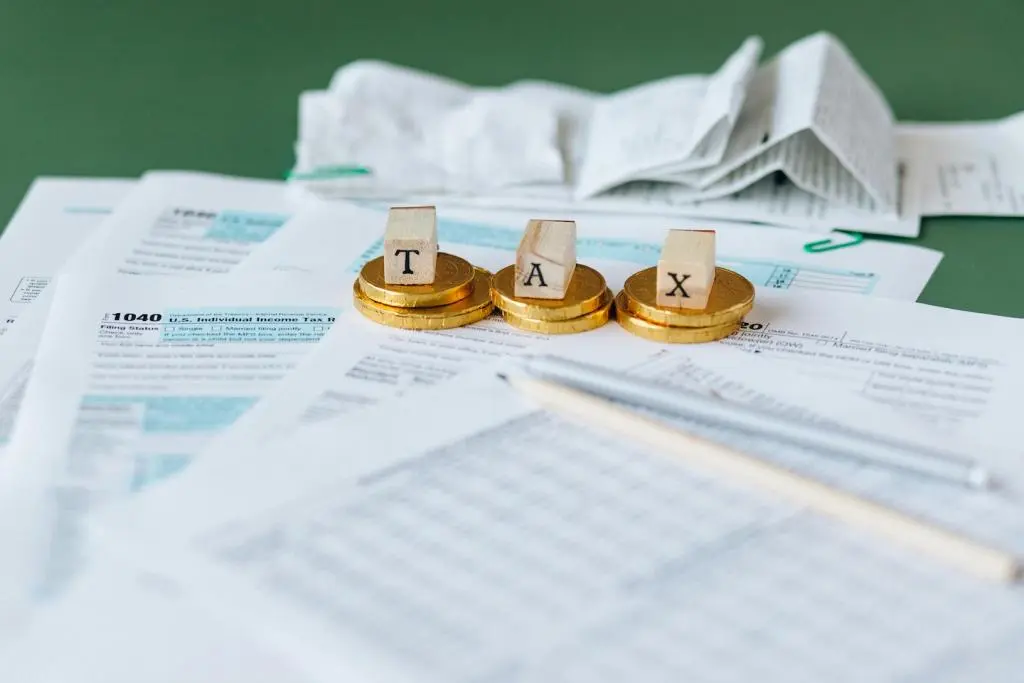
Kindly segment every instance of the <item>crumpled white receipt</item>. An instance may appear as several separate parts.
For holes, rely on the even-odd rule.
[[[295,176],[339,175],[356,187],[386,187],[393,192],[479,193],[519,185],[576,186],[578,195],[591,195],[635,178],[652,177],[667,170],[682,171],[706,167],[720,161],[763,46],[759,38],[748,38],[717,72],[709,76],[674,76],[606,96],[541,81],[523,81],[499,88],[478,88],[432,74],[373,60],[360,60],[338,69],[326,91],[309,91],[301,95]]]
[[[473,88],[433,75],[377,61],[358,61],[337,71],[327,91],[305,93],[300,100],[299,168],[359,168],[371,170],[376,183],[401,191],[460,191],[495,188],[528,183],[563,183],[565,175],[559,144],[559,119],[557,110],[535,106],[530,99],[514,92]]]

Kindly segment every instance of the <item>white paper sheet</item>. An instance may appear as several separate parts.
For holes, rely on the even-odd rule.
[[[0,284],[9,294],[0,304],[0,436],[0,461],[10,435],[45,320],[50,298],[49,285],[68,259],[90,236],[134,186],[135,181],[118,179],[62,178],[43,177],[34,181],[0,239]]]
[[[921,215],[1024,216],[1024,114],[1018,114],[999,121],[980,122],[903,124],[897,130],[900,152],[908,167],[907,200]]]
[[[880,92],[841,43],[828,34],[818,33],[793,43],[757,72],[750,84],[750,90],[722,163],[699,172],[661,177],[666,181],[678,180],[692,186],[691,199],[722,197],[735,193],[761,178],[775,172],[784,173],[798,187],[832,203],[878,213],[894,213],[897,201],[896,154],[893,136],[893,115]]]
[[[25,313],[19,315],[17,324],[0,336],[0,463],[2,463],[23,398],[41,336],[45,327],[52,297],[52,287],[47,286],[37,297]]]
[[[743,274],[758,287],[816,289],[913,300],[917,298],[941,261],[941,252],[914,246],[867,241],[852,248],[809,254],[803,248],[810,241],[832,237],[843,243],[849,239],[842,235],[810,236],[793,231],[732,223],[701,221],[698,227],[717,230],[718,264]],[[667,229],[697,227],[690,221],[660,217],[563,213],[557,211],[544,217],[576,219],[578,232],[577,254],[580,261],[600,269],[613,291],[620,288],[626,277],[642,267],[656,264]],[[375,222],[368,214],[351,213],[361,217],[343,221],[331,218],[330,207],[301,212],[290,226],[272,238],[243,264],[240,269],[279,269],[312,272],[324,278],[336,278],[339,286],[350,284],[362,263],[353,268],[340,267],[335,254],[350,247],[350,235],[341,225],[359,225]],[[461,208],[442,204],[438,208],[439,248],[465,257],[476,265],[495,271],[513,262],[516,247],[528,219],[537,217],[536,213]],[[364,211],[375,211],[382,227],[386,218],[386,205],[368,205]],[[380,243],[364,255],[367,259],[380,255]],[[339,202],[339,210],[353,212],[351,205]]]
[[[67,263],[66,269],[76,272],[117,272],[129,274],[210,274],[226,272],[239,263],[255,248],[285,224],[298,206],[282,182],[244,179],[200,173],[152,172],[145,174],[132,191]]]
[[[948,670],[973,671],[1006,645],[1024,632],[1024,597],[1018,592],[949,570],[904,549],[613,438],[591,426],[581,427],[541,413],[492,376],[479,374],[334,422],[312,426],[248,452],[245,480],[225,488],[223,462],[208,461],[148,496],[107,528],[107,542],[133,545],[141,564],[170,577],[187,594],[288,655],[318,681],[343,676],[376,680],[478,680],[511,675],[516,681],[697,680],[748,681],[774,671],[788,681],[943,681]],[[973,531],[1021,550],[1024,508],[995,494],[976,494],[933,482],[845,468],[846,486],[889,500],[924,500]],[[689,366],[705,385],[730,391],[736,381],[694,363]],[[785,455],[776,443],[744,443],[765,458]],[[814,454],[794,454],[793,462],[828,473]],[[669,382],[686,376],[686,364],[677,363]],[[811,400],[816,393],[804,386],[796,396]],[[764,362],[734,357],[740,367]],[[799,406],[806,411],[836,401]]]
[[[613,214],[643,216],[651,215],[670,218],[727,220],[821,232],[835,229],[902,237],[917,237],[920,233],[921,216],[910,211],[903,212],[897,217],[882,216],[844,206],[837,206],[801,190],[791,183],[772,176],[755,183],[731,197],[692,202],[684,187],[664,183],[634,182],[616,188],[597,197],[580,201],[571,200],[563,188],[525,190],[475,196],[397,194],[390,190],[351,191],[328,180],[308,179],[295,186],[297,195],[327,201],[346,201],[356,198],[370,198],[378,201],[447,204],[445,205],[509,210],[559,212],[575,216],[598,214]]]
[[[267,435],[292,428],[301,421],[319,420],[452,377],[479,363],[548,343],[550,339],[517,331],[494,318],[466,328],[434,333],[412,333],[381,328],[354,316],[329,334],[306,362],[284,380],[279,391],[266,398],[229,430],[212,450],[242,450]],[[938,261],[938,253],[900,245],[868,243],[849,249],[810,255],[802,250],[805,237],[791,231],[720,225],[718,235],[719,263],[743,273],[760,287],[800,291],[850,292],[863,295],[915,298]],[[239,271],[276,269],[305,272],[337,283],[338,290],[349,287],[359,268],[340,269],[335,255],[349,243],[348,235],[314,212],[305,212],[241,267]],[[577,257],[602,271],[613,291],[620,289],[626,278],[641,267],[655,264],[667,226],[663,221],[591,217],[578,223]],[[526,218],[524,214],[441,210],[438,223],[440,245],[471,260],[474,264],[494,270],[510,264]],[[365,259],[378,255],[379,244],[365,253]],[[633,239],[618,238],[626,224]]]
[[[458,190],[464,187],[494,187],[527,182],[562,183],[564,173],[558,145],[559,123],[557,112],[532,106],[529,102],[499,90],[472,88],[434,75],[373,60],[360,60],[337,70],[326,93],[307,93],[300,101],[300,130],[307,136],[296,149],[303,164],[312,167],[347,165],[370,166],[379,181],[401,191],[432,189]]]
[[[807,229],[847,228],[882,234],[917,236],[921,217],[902,202],[893,116],[882,94],[834,35],[817,33],[795,42],[755,72],[762,45],[760,38],[748,38],[714,75],[676,75],[604,95],[535,80],[498,88],[473,88],[443,78],[377,62],[356,62],[339,70],[329,91],[302,93],[294,183],[319,198],[401,198],[516,209],[645,212],[753,221]]]
[[[589,124],[588,143],[581,174],[575,193],[577,199],[588,197],[628,181],[648,177],[653,173],[670,169],[683,171],[715,165],[721,158],[745,97],[748,82],[753,74],[763,47],[760,38],[748,38],[715,74],[708,76],[674,76],[627,89],[602,98],[594,107]]]
[[[266,184],[262,181],[249,181],[191,174],[153,173],[112,225],[101,228],[109,234],[83,247],[84,254],[72,256],[83,272],[103,274],[105,270],[149,274],[169,272],[185,275],[230,270],[257,249],[263,236],[252,232],[256,214],[249,210],[254,206],[265,207],[266,198],[253,199]],[[55,226],[63,233],[75,228],[75,235],[67,235],[69,242],[86,240],[85,230],[111,211],[85,200],[115,199],[116,192],[127,193],[132,185],[127,181],[60,180],[40,182],[38,191],[28,197],[19,213],[17,230],[11,236],[15,241],[10,254],[0,246],[0,260],[7,259],[19,267],[50,259],[48,270],[39,264],[31,285],[40,292],[61,266],[55,255],[70,253],[75,244],[38,255],[28,252],[28,232],[38,226],[42,241],[58,238],[47,233]],[[7,445],[46,320],[46,302],[43,309],[24,316],[23,326],[0,337],[0,456]],[[383,230],[384,217],[349,204],[341,204],[325,207],[312,206],[295,218],[297,231],[306,233],[305,223],[312,221],[333,232],[330,258],[344,266],[362,263],[363,254],[374,245]],[[198,210],[189,210],[194,216],[174,226],[165,219],[168,212],[163,202],[171,199],[206,207],[228,201],[236,209],[220,211],[220,218],[198,217]],[[146,224],[132,222],[138,215],[160,213],[150,232],[138,230]],[[138,239],[135,248],[101,246],[121,235],[128,243]],[[218,228],[216,224],[232,219],[242,222]],[[226,230],[239,231],[232,237],[244,240],[227,240]],[[270,184],[275,193],[280,194],[281,184]],[[340,304],[348,305],[347,295],[339,297]],[[109,256],[97,257],[97,250],[104,250]],[[11,309],[26,309],[25,303],[19,303]],[[42,245],[33,241],[31,248],[39,250]],[[217,230],[221,236],[208,237],[210,232]],[[197,230],[207,236],[196,238]],[[185,212],[180,207],[169,211]],[[201,227],[212,220],[211,227]]]
[[[748,186],[729,197],[693,202],[686,196],[686,189],[663,183],[632,183],[584,203],[583,208],[661,213],[675,213],[685,216],[705,216],[713,218],[771,224],[806,230],[840,229],[864,233],[916,238],[920,233],[921,216],[911,209],[903,210],[896,216],[879,215],[856,207],[826,201],[773,174]]]
[[[40,177],[33,182],[0,238],[0,292],[4,293],[0,305],[0,334],[4,333],[20,313],[24,312],[56,275],[65,262],[130,191],[136,181],[125,179],[74,178]]]
[[[613,324],[589,333],[587,342],[605,350],[600,354],[601,363],[639,355],[653,345],[667,355],[683,357],[716,349],[739,349],[789,366],[791,375],[818,378],[839,389],[854,393],[900,413],[927,421],[932,432],[973,444],[977,457],[990,458],[997,478],[1002,478],[1007,489],[1024,495],[1024,455],[1016,442],[1017,424],[1024,383],[1024,360],[1015,341],[1024,331],[1024,320],[957,311],[933,306],[831,293],[759,290],[753,311],[746,316],[741,331],[717,344],[705,346],[661,345],[631,336]],[[556,338],[547,348],[557,352],[567,341]]]
[[[294,666],[230,625],[212,617],[209,611],[186,603],[159,576],[139,576],[130,566],[106,556],[98,560],[64,598],[42,606],[28,628],[6,643],[0,640],[0,658],[6,679],[20,683],[53,683],[60,681],[79,683],[206,683],[307,683]]]
[[[684,358],[710,348],[727,353],[737,347],[786,365],[789,377],[808,376],[833,388],[830,400],[843,409],[845,399],[839,392],[866,399],[896,411],[904,420],[922,421],[943,438],[988,445],[996,476],[1007,488],[1024,494],[1024,475],[1020,475],[1022,456],[1014,445],[1020,386],[1024,386],[1024,363],[1012,344],[1024,322],[915,304],[833,293],[761,290],[742,331],[724,342],[704,347],[660,345],[633,337],[613,323],[595,331],[570,337],[539,337],[520,334],[496,320],[449,332],[420,334],[379,328],[356,317],[329,333],[314,352],[272,393],[209,446],[204,459],[241,457],[267,438],[292,432],[301,425],[320,422],[443,382],[490,361],[527,350],[562,353],[600,363],[628,365],[631,358],[643,359],[652,347],[664,355]],[[958,329],[956,336],[942,330]]]
[[[0,464],[0,541],[5,550],[0,559],[0,612],[16,618],[20,607],[59,594],[86,561],[79,533],[82,521],[108,501],[136,493],[182,471],[210,438],[227,427],[293,368],[331,326],[345,298],[316,278],[286,273],[264,273],[250,279],[113,276],[94,282],[89,276],[64,275],[60,279],[5,458]]]

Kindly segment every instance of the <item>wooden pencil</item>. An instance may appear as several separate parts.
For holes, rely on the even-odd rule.
[[[526,376],[510,375],[505,378],[514,388],[549,410],[597,429],[602,429],[677,457],[696,467],[780,496],[851,525],[863,528],[902,545],[918,550],[980,577],[1001,582],[1013,582],[1021,579],[1024,571],[1020,558],[932,523],[825,484],[729,447],[683,431],[620,406],[600,397],[546,380]]]

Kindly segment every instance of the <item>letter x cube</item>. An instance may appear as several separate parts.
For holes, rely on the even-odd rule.
[[[670,230],[663,246],[657,267],[656,294],[656,303],[659,307],[674,308],[701,309],[706,307],[715,277],[715,232],[710,230]]]

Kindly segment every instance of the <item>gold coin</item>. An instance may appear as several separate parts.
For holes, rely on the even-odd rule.
[[[359,278],[362,293],[368,298],[378,303],[404,308],[440,306],[456,302],[469,296],[473,288],[474,268],[466,259],[440,251],[437,255],[435,279],[433,283],[424,285],[399,285],[386,283],[384,277],[384,257],[379,257],[368,262],[363,266]]]
[[[716,275],[706,307],[702,309],[665,308],[656,305],[656,267],[650,267],[634,274],[627,279],[624,286],[625,297],[621,309],[657,324],[674,327],[706,327],[738,322],[752,309],[754,301],[754,287],[747,279],[735,272],[721,267],[716,267]]]
[[[491,298],[495,305],[504,312],[538,321],[559,321],[576,318],[599,309],[611,298],[604,295],[607,289],[604,277],[597,270],[577,263],[563,299],[518,298],[514,296],[515,274],[515,266],[511,265],[498,271],[493,277],[491,287]]]
[[[702,327],[675,327],[662,325],[649,321],[626,310],[626,295],[624,290],[616,298],[616,318],[619,324],[628,332],[649,340],[664,343],[699,343],[715,341],[726,337],[740,328],[740,321],[722,323],[717,325]]]
[[[434,330],[449,329],[470,324],[486,318],[494,310],[489,295],[489,283],[492,275],[484,269],[476,268],[471,292],[468,297],[447,305],[431,307],[409,308],[390,306],[372,300],[361,291],[360,280],[355,280],[353,287],[353,299],[356,310],[375,322],[394,328],[421,330]]]
[[[609,321],[613,303],[610,290],[606,290],[607,294],[604,304],[599,308],[581,316],[569,319],[555,321],[534,319],[516,315],[507,311],[501,311],[505,321],[514,327],[525,331],[551,335],[556,334],[568,334],[584,332],[601,327]]]

